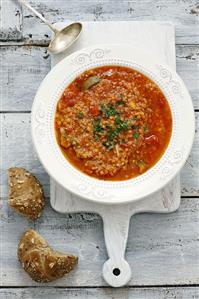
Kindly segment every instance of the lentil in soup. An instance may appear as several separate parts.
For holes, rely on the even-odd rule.
[[[170,107],[163,93],[155,83],[143,74],[131,68],[120,66],[103,66],[86,71],[75,79],[65,90],[57,104],[55,119],[55,126],[57,141],[65,157],[77,168],[83,172],[95,178],[107,180],[126,180],[137,176],[145,172],[149,169],[160,159],[168,145],[171,136],[172,128],[172,119]]]

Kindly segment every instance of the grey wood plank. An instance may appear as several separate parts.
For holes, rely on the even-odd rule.
[[[1,22],[0,31],[0,40],[4,41],[11,40],[20,40],[22,37],[22,14],[21,7],[18,1],[10,0],[3,0],[1,1],[0,12],[0,24]]]
[[[36,175],[41,182],[44,188],[46,195],[49,195],[49,177],[43,168],[39,161],[33,146],[31,138],[30,121],[30,114],[13,114],[1,114],[1,127],[3,128],[1,136],[1,166],[2,175],[1,180],[1,190],[2,196],[7,195],[7,169],[13,166],[26,168]]]
[[[13,166],[24,167],[34,173],[39,179],[44,187],[45,192],[48,197],[49,195],[49,178],[40,163],[34,150],[31,138],[30,127],[30,113],[5,113],[1,114],[2,135],[1,139],[2,149],[2,161],[1,165],[2,175],[1,185],[2,191],[2,196],[7,196],[7,176],[6,171],[8,168]],[[193,147],[190,155],[182,171],[181,176],[181,180],[182,188],[181,186],[182,195],[187,196],[199,196],[199,125],[199,113],[196,111],[196,133]]]
[[[17,246],[21,235],[27,228],[32,227],[44,236],[55,249],[65,252],[71,252],[79,255],[79,263],[77,268],[67,276],[54,282],[44,285],[47,286],[71,286],[75,287],[98,286],[106,286],[101,274],[102,266],[107,257],[104,241],[101,218],[95,214],[78,214],[66,215],[55,213],[49,205],[49,201],[47,199],[43,215],[38,221],[32,222],[19,215],[8,207],[6,200],[2,200],[0,214],[1,248],[1,275],[0,279],[2,286],[42,286],[40,284],[33,282],[20,266],[17,257]],[[131,220],[126,253],[126,257],[132,269],[132,277],[128,286],[151,286],[199,284],[199,233],[198,229],[199,221],[199,198],[183,198],[180,208],[177,212],[169,214],[143,214],[135,215]]]
[[[8,47],[0,47],[0,51],[2,59],[2,65],[1,70],[2,74],[1,78],[2,92],[2,104],[1,111],[30,111],[35,94],[42,80],[50,69],[50,58],[45,47],[29,47],[31,46],[24,47],[10,46]],[[192,96],[195,108],[199,110],[199,46],[177,46],[177,70],[179,74],[185,82]]]
[[[196,109],[199,109],[199,46],[196,47],[192,46],[177,46],[176,49],[176,56],[177,72],[181,77],[185,83],[192,97],[193,102]]]
[[[142,1],[112,0],[79,0],[71,1],[67,0],[65,1],[59,0],[55,1],[51,0],[34,0],[33,6],[44,14],[46,18],[50,19],[52,22],[56,22],[66,20],[96,21],[113,20],[137,20],[172,21],[176,26],[176,43],[184,43],[199,44],[198,24],[199,26],[198,19],[199,10],[198,1],[194,0],[187,0],[183,1],[175,0],[166,1],[162,0],[154,1],[142,0]],[[26,42],[32,43],[40,41],[45,43],[49,38],[49,32],[48,28],[33,17],[32,13],[24,9],[23,17],[24,19],[24,37]]]
[[[25,111],[30,110],[36,92],[42,80],[50,69],[50,60],[45,48],[29,47],[29,46],[21,48],[16,46],[17,47],[0,48],[1,58],[1,71],[2,75],[0,79],[2,88],[2,105],[1,109],[5,110],[14,111]]]
[[[43,288],[15,289],[4,289],[0,290],[0,299],[20,299],[24,298],[29,299],[41,299],[39,298],[48,299],[72,299],[76,298],[87,299],[146,299],[193,299],[198,299],[199,289],[198,287],[182,287],[170,288],[164,287],[166,288],[125,288],[121,289],[101,288],[95,288],[73,289]]]

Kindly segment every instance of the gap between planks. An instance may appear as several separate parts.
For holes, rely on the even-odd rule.
[[[195,195],[193,196],[189,195],[183,196],[181,194],[181,199],[194,199],[198,200],[199,198],[199,196]],[[88,212],[74,212],[76,213],[70,212],[72,213],[68,212],[67,214],[84,214],[84,213],[88,214],[86,213],[91,214],[96,214],[98,213]],[[0,203],[1,201],[5,201],[9,198],[5,196],[1,196],[3,197],[0,197]],[[49,196],[45,196],[45,198],[47,201],[51,201],[50,200]],[[139,214],[143,214],[148,212],[140,212],[142,213],[137,213]],[[152,213],[153,215],[153,212],[149,212]]]
[[[10,46],[11,47],[15,46],[22,47],[43,47],[47,48],[50,42],[50,39],[43,42],[39,41],[29,42],[20,41],[18,42],[10,40],[5,42],[0,40],[0,47]],[[195,46],[195,47],[199,46],[199,43],[175,43],[176,46]]]
[[[38,299],[43,298],[50,299],[58,298],[63,299],[70,298],[94,299],[92,298],[99,299],[103,298],[118,299],[131,299],[135,298],[144,299],[148,298],[159,299],[161,298],[168,299],[174,298],[179,299],[198,299],[198,294],[199,288],[197,287],[192,288],[192,287],[177,288],[173,287],[169,288],[161,288],[157,287],[151,288],[120,288],[116,289],[112,288],[82,288],[84,289],[75,288],[71,289],[66,287],[62,289],[56,288],[49,288],[42,287],[40,288],[32,288],[27,289],[21,288],[16,289],[12,288],[6,289],[0,289],[0,295],[4,296],[3,299],[5,298],[9,299],[16,298],[20,299],[25,298],[33,298],[33,297]]]
[[[102,286],[45,286],[47,285],[41,286],[42,285],[37,286],[33,285],[34,286],[0,286],[0,290],[7,289],[31,289],[31,288],[38,289],[46,288],[49,289],[66,289],[70,290],[75,289],[113,289],[113,290],[115,289],[111,287],[106,285]],[[194,288],[199,287],[199,284],[162,284],[160,285],[138,285],[130,286],[126,285],[121,288],[124,289],[141,289],[148,288],[146,289],[161,288]]]

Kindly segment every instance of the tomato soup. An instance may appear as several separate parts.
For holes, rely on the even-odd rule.
[[[55,117],[55,126],[57,141],[66,159],[79,170],[93,177],[105,180],[126,180],[142,174],[152,167],[161,157],[165,151],[169,143],[172,130],[172,117],[169,105],[164,95],[157,84],[141,73],[131,68],[111,65],[107,66],[99,67],[86,71],[80,75],[66,88],[58,102]]]

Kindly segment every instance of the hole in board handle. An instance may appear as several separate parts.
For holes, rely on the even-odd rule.
[[[113,269],[113,273],[115,276],[119,276],[121,272],[119,268],[115,268]]]

